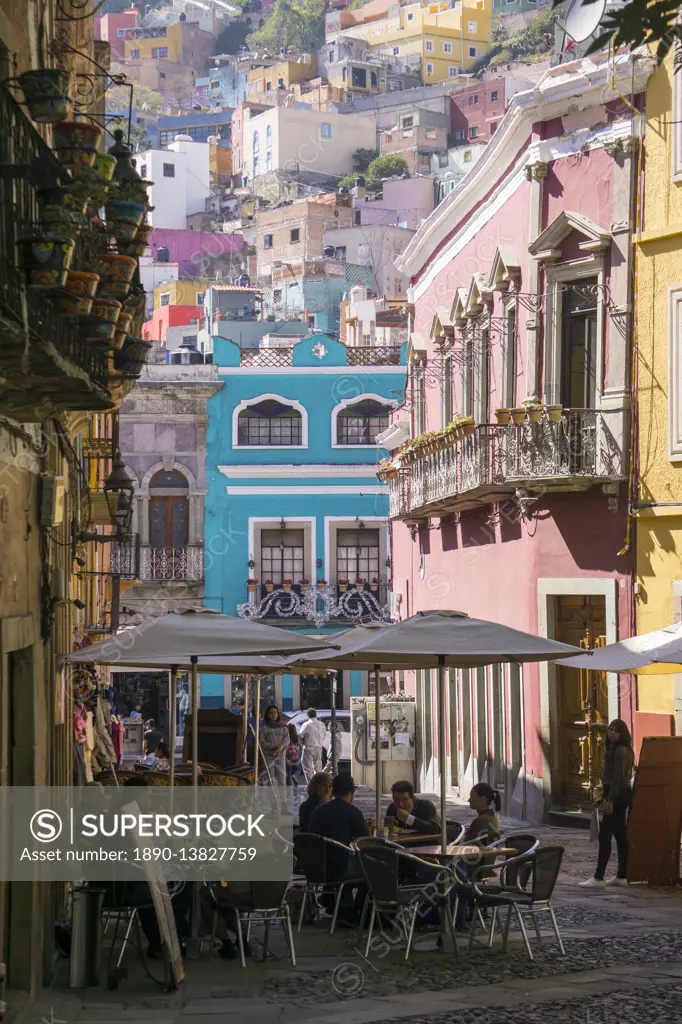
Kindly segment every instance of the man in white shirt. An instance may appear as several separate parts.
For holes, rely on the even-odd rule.
[[[314,775],[322,770],[322,757],[323,747],[327,737],[327,732],[323,723],[316,718],[316,708],[307,708],[308,719],[303,724],[299,732],[299,744],[302,748],[301,766],[307,783],[311,780]]]

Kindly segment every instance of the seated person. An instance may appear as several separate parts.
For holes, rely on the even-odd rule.
[[[367,825],[361,811],[352,805],[355,792],[355,782],[350,774],[342,773],[332,779],[332,799],[319,805],[313,812],[309,824],[309,831],[348,846],[356,839],[368,835]],[[357,856],[329,843],[326,849],[327,876],[329,880],[338,881],[363,877]],[[359,918],[367,891],[362,882],[357,888],[354,906],[350,886],[344,890],[339,916],[341,923],[349,925],[356,923]]]
[[[158,744],[154,753],[157,758],[156,769],[158,771],[169,771],[170,765],[170,751],[165,742],[161,741]]]
[[[143,743],[144,754],[148,756],[154,753],[158,745],[162,740],[163,736],[160,730],[156,728],[154,720],[151,719],[146,722]]]
[[[299,824],[301,832],[308,832],[312,814],[320,804],[328,802],[332,795],[332,778],[324,772],[318,772],[311,779],[307,787],[308,797],[301,805],[299,809]]]
[[[463,842],[471,842],[479,840],[482,845],[489,845],[501,838],[501,831],[498,813],[501,808],[501,800],[499,792],[486,783],[479,783],[470,790],[469,807],[476,812],[476,816],[466,830]]]
[[[434,804],[430,800],[416,799],[413,784],[405,780],[395,782],[392,787],[392,801],[386,812],[386,819],[393,818],[403,826],[427,835],[439,835],[441,830],[439,818]]]

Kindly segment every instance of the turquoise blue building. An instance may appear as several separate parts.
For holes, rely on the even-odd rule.
[[[329,335],[318,333],[304,338],[264,338],[257,347],[241,348],[237,342],[216,335],[213,340],[213,360],[223,386],[208,404],[204,553],[206,605],[224,612],[315,635],[332,634],[364,620],[389,620],[390,552],[388,526],[388,487],[376,479],[376,461],[386,454],[375,439],[387,428],[390,409],[403,400],[405,380],[405,346],[349,347]],[[315,705],[323,709],[331,706],[328,677],[282,675],[266,683],[267,696],[286,710]],[[239,706],[244,682],[235,677],[202,676],[201,701],[203,707]],[[350,696],[367,692],[367,672],[339,673],[336,706],[348,708]]]

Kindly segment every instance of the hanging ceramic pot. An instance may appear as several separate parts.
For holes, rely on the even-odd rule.
[[[18,78],[30,116],[34,122],[52,124],[65,121],[68,115],[68,94],[71,74],[66,70],[57,68],[33,69],[25,72]]]
[[[96,145],[103,131],[99,126],[86,121],[76,121],[68,122],[64,121],[54,128],[55,147],[60,162],[76,176],[84,168],[93,166],[97,154]]]
[[[28,284],[31,288],[48,289],[61,288],[66,281],[69,268],[73,257],[74,243],[73,239],[65,237],[44,235],[44,236],[20,239],[18,243],[20,250],[20,261],[22,268],[26,271]]]
[[[139,376],[152,348],[152,342],[139,338],[127,336],[120,351],[114,351],[114,365],[117,372],[128,375]]]
[[[97,152],[95,158],[93,169],[104,181],[108,182],[112,180],[117,164],[116,157],[107,153]]]
[[[106,212],[107,226],[118,240],[132,241],[135,237],[144,217],[146,208],[145,204],[110,198],[105,205]]]

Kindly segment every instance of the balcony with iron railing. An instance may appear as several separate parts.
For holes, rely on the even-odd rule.
[[[401,362],[401,345],[390,345],[388,346],[346,346],[346,362],[348,366],[399,366]],[[275,368],[292,366],[294,349],[290,347],[268,347],[262,346],[244,348],[240,349],[240,366],[258,368]]]
[[[311,623],[319,627],[329,623],[356,623],[368,621],[385,622],[390,620],[388,581],[377,577],[366,581],[362,580],[346,581],[340,578],[330,581],[278,583],[247,582],[246,603],[238,605],[239,617],[267,622]]]
[[[35,408],[51,400],[66,410],[104,410],[115,405],[109,387],[109,353],[106,345],[97,345],[86,339],[72,322],[59,314],[49,292],[27,289],[24,272],[18,267],[18,241],[34,234],[40,219],[38,188],[69,183],[71,179],[21,108],[4,86],[0,87],[0,377],[5,378],[0,388],[0,404],[4,411],[22,419],[35,419]],[[91,267],[92,260],[77,239],[73,266]]]
[[[196,582],[202,582],[204,577],[203,554],[203,547],[196,545],[190,545],[185,547],[177,548],[142,546],[140,553],[140,569],[139,578],[141,582],[173,582],[177,581]]]
[[[626,479],[626,410],[565,409],[557,419],[545,414],[535,423],[529,417],[520,423],[478,425],[470,434],[448,441],[446,437],[429,439],[423,447],[405,451],[381,477],[389,483],[389,517],[395,519],[418,519],[428,515],[442,515],[499,500],[521,489],[530,493],[584,490],[597,483],[613,483]]]

